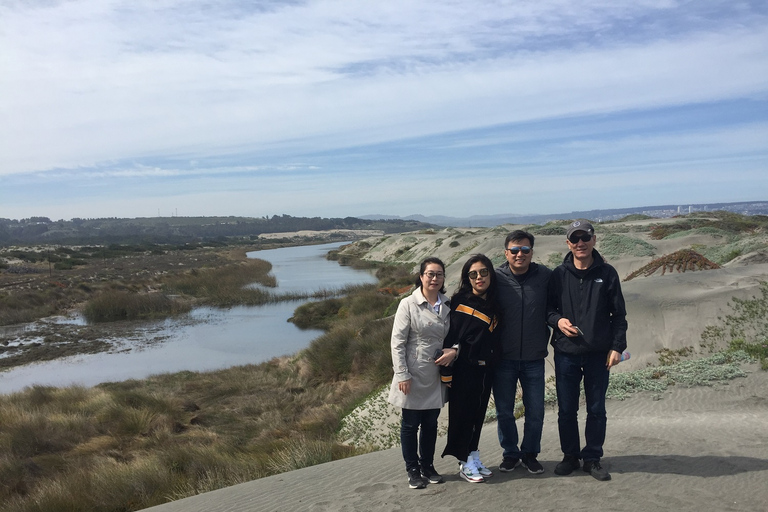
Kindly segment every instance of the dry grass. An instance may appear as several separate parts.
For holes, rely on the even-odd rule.
[[[283,360],[207,373],[180,372],[144,380],[100,385],[94,388],[62,388],[36,387],[0,398],[0,508],[6,511],[56,511],[135,510],[259,477],[351,455],[353,450],[335,443],[334,434],[343,413],[370,390],[370,383],[347,381],[310,384],[301,374],[298,361]]]
[[[388,343],[392,320],[381,318],[395,297],[368,287],[359,287],[341,299],[345,313],[337,315],[329,330],[296,357],[276,359],[262,364],[236,367],[214,372],[184,372],[87,388],[77,387],[63,388],[35,387],[10,395],[0,395],[0,509],[10,512],[27,512],[135,510],[269,475],[357,454],[355,448],[338,443],[336,436],[342,417],[374,389],[391,376]]]

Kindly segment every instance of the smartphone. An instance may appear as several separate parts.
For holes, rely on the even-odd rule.
[[[442,356],[443,354],[443,349],[437,349],[433,357],[434,360],[436,360]]]
[[[582,330],[577,326],[571,326],[575,328],[580,336],[584,337],[584,334]]]

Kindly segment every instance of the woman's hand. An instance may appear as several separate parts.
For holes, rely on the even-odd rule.
[[[401,381],[398,383],[398,387],[401,392],[406,395],[410,394],[409,393],[412,379],[407,379],[409,380]]]
[[[458,351],[452,348],[444,348],[443,351],[443,355],[436,360],[435,361],[436,364],[442,366],[448,366],[456,359]]]

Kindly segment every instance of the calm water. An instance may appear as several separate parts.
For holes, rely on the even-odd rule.
[[[89,386],[104,382],[146,377],[153,374],[186,370],[199,371],[214,370],[237,365],[263,362],[274,357],[294,353],[308,346],[309,342],[322,332],[314,330],[302,331],[287,321],[301,301],[254,307],[237,307],[229,309],[196,308],[185,318],[145,324],[139,334],[140,340],[118,340],[116,349],[108,353],[78,356],[55,361],[29,365],[0,373],[0,393],[9,393],[34,384],[61,386],[76,384]],[[271,261],[278,283],[277,292],[315,291],[325,289],[334,289],[351,284],[373,283],[377,280],[369,273],[341,266],[325,259],[325,254],[343,243],[323,244],[252,252],[248,255]]]

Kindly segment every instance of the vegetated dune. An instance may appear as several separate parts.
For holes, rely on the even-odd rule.
[[[152,508],[152,512],[270,510],[280,508],[295,510],[402,510],[416,507],[440,509],[480,509],[519,508],[521,495],[527,509],[601,509],[623,511],[673,509],[693,512],[701,510],[763,510],[768,499],[764,483],[768,473],[768,450],[762,428],[768,418],[768,374],[753,363],[744,366],[744,377],[710,386],[671,386],[662,392],[638,393],[630,400],[608,400],[609,425],[603,462],[613,475],[613,482],[599,484],[581,470],[567,477],[553,476],[554,467],[561,458],[555,409],[547,407],[539,459],[545,467],[545,475],[534,476],[519,468],[509,474],[496,472],[501,456],[494,422],[485,426],[480,443],[483,460],[496,473],[487,485],[469,485],[456,475],[456,459],[435,457],[436,469],[445,475],[447,482],[421,491],[408,490],[399,447],[272,476]],[[623,278],[656,259],[688,248],[721,265],[720,269],[657,272],[622,283],[628,311],[628,344],[633,357],[617,366],[617,371],[643,368],[658,360],[657,350],[691,347],[700,352],[702,331],[730,312],[731,298],[747,299],[760,294],[760,282],[768,280],[768,261],[765,241],[749,240],[742,246],[751,248],[736,255],[739,235],[724,237],[694,231],[655,241],[649,234],[652,223],[673,224],[674,219],[597,225],[598,244],[609,233],[622,235],[607,245],[605,255]],[[447,290],[452,293],[467,255],[482,251],[496,263],[504,261],[502,248],[506,234],[520,225],[486,229],[450,229],[376,237],[352,244],[343,251],[375,261],[417,263],[426,256],[437,256],[447,264]],[[398,435],[397,418],[382,395],[377,396],[357,430],[364,430],[372,445],[393,446],[380,439]],[[551,267],[561,261],[566,249],[564,223],[530,228],[536,236],[534,261]],[[438,455],[444,445],[444,438],[437,443]],[[444,407],[441,419],[448,417]]]
[[[694,252],[707,260],[711,259],[722,268],[691,271],[691,266],[683,272],[675,266],[646,275],[640,275],[622,284],[628,311],[628,343],[632,358],[621,365],[621,370],[636,369],[657,361],[656,351],[663,349],[676,350],[686,347],[700,348],[702,330],[730,312],[729,303],[732,298],[747,299],[759,294],[759,282],[768,280],[768,242],[763,234],[722,233],[697,229],[675,234],[659,240],[650,237],[653,226],[661,225],[669,227],[682,219],[647,219],[649,220],[596,224],[597,250],[616,268],[622,280],[655,260],[679,253]],[[560,263],[566,253],[565,228],[567,221],[540,226],[503,225],[492,228],[451,228],[413,232],[370,238],[350,245],[344,250],[363,255],[363,259],[387,262],[413,262],[414,268],[426,256],[437,256],[447,264],[446,288],[449,294],[455,290],[462,265],[470,254],[484,253],[497,265],[504,261],[503,248],[505,236],[514,229],[527,229],[535,235],[534,261],[551,267]],[[739,247],[748,247],[750,251],[726,261],[714,261],[726,254],[735,254]],[[642,247],[645,255],[637,256],[637,247]],[[610,246],[610,250],[603,253],[602,244]]]

